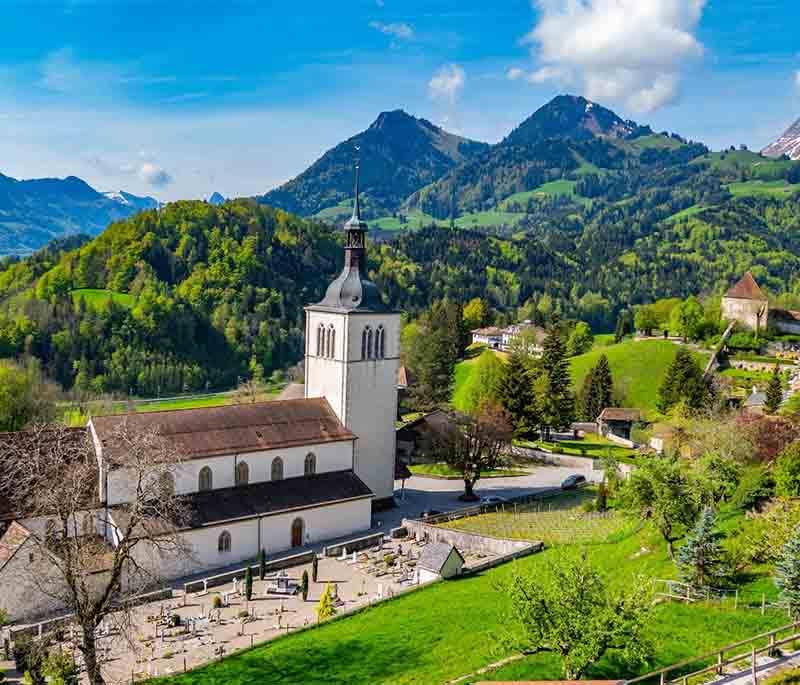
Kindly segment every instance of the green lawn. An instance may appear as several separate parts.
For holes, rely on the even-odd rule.
[[[786,198],[800,191],[800,185],[791,185],[785,180],[762,181],[758,180],[744,182],[734,183],[727,185],[728,190],[736,197],[753,196],[757,197],[762,196],[782,198]]]
[[[178,685],[285,685],[325,683],[347,685],[358,683],[401,685],[439,683],[473,672],[508,655],[494,639],[503,628],[506,599],[499,586],[516,569],[547,573],[546,561],[581,553],[582,545],[562,545],[475,576],[442,582],[321,627],[281,638],[189,673],[158,681]],[[650,629],[657,648],[651,662],[631,671],[618,665],[612,655],[602,660],[587,676],[619,678],[642,673],[784,624],[784,614],[770,612],[763,618],[758,611],[735,611],[699,604],[687,606],[669,603],[655,607]],[[674,569],[659,538],[647,528],[611,544],[588,545],[589,557],[608,574],[611,583],[624,585],[639,581],[640,576],[673,577]],[[499,679],[554,679],[560,676],[557,659],[543,653],[511,665],[489,676],[483,675],[474,680]]]
[[[83,299],[87,305],[92,307],[97,308],[105,304],[111,299],[117,304],[129,308],[133,306],[135,302],[135,297],[127,293],[120,293],[105,289],[76,289],[70,292],[74,302],[78,302],[79,299]]]
[[[449,465],[445,463],[438,463],[434,464],[424,464],[410,465],[409,468],[413,474],[423,476],[432,476],[456,480],[459,480],[463,478],[462,474],[454,469]],[[530,474],[526,471],[502,468],[489,471],[482,472],[481,478],[490,478],[509,477],[526,476]]]
[[[540,440],[533,443],[534,446],[543,447],[550,451],[568,455],[599,459],[607,457],[612,457],[619,461],[632,461],[638,451],[618,445],[599,435],[588,435],[583,440],[565,441],[554,441],[548,442]]]
[[[605,354],[608,359],[616,387],[625,393],[625,406],[642,409],[645,413],[655,413],[659,389],[668,367],[677,352],[678,346],[674,343],[662,340],[652,340],[638,341],[628,340],[618,344],[592,350],[586,354],[575,357],[570,360],[574,388],[578,390],[589,371],[595,366],[600,355]],[[703,367],[707,361],[708,355],[695,353],[696,357]]]
[[[509,505],[498,511],[460,519],[442,524],[449,528],[473,532],[494,537],[543,542],[548,546],[557,545],[581,545],[606,543],[619,540],[633,533],[638,523],[612,511],[601,513],[585,513],[581,507],[587,502],[595,501],[597,488],[585,488],[550,499],[524,506]]]

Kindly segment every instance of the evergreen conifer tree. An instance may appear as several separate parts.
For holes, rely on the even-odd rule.
[[[308,571],[304,570],[301,578],[301,582],[300,589],[303,601],[307,601],[308,594],[309,588],[309,578]]]
[[[524,356],[518,352],[513,352],[506,364],[498,389],[498,400],[503,407],[510,415],[514,429],[515,437],[525,437],[531,434],[538,424],[535,399],[531,376]]]
[[[584,380],[579,398],[579,413],[582,420],[587,421],[595,421],[604,408],[613,406],[613,379],[606,355],[601,355],[595,367],[591,369]]]
[[[333,617],[336,613],[336,608],[333,601],[333,596],[331,584],[327,583],[323,592],[316,610],[318,619],[320,621]]]
[[[317,583],[318,579],[318,559],[315,553],[312,562],[312,581]]]
[[[544,342],[543,353],[540,364],[542,377],[542,382],[537,385],[544,390],[537,399],[541,410],[540,420],[545,432],[545,439],[549,438],[550,428],[562,429],[569,426],[575,417],[575,401],[571,389],[571,378],[569,364],[566,356],[564,343],[558,326],[554,325]]]
[[[676,561],[682,578],[687,582],[696,587],[717,586],[727,573],[727,564],[724,551],[720,543],[722,535],[716,528],[716,515],[712,507],[706,507],[701,514],[694,528],[687,536],[685,544],[678,552]]]
[[[668,369],[659,391],[658,410],[664,414],[676,405],[682,402],[691,410],[696,411],[702,409],[709,400],[709,389],[703,376],[703,372],[687,347],[681,345]]]
[[[245,579],[244,583],[245,587],[245,595],[247,600],[250,601],[252,597],[253,587],[253,578],[252,571],[250,565],[248,565],[245,572]]]
[[[259,561],[259,579],[263,581],[266,575],[266,558],[264,549],[262,548],[259,552],[258,563]]]
[[[775,566],[775,576],[774,581],[776,586],[780,591],[779,601],[787,610],[794,621],[800,616],[800,526],[798,526],[782,550],[781,555]]]
[[[769,414],[775,414],[778,410],[781,404],[783,398],[782,389],[782,384],[778,365],[776,364],[767,387],[766,392],[765,411]]]
[[[593,378],[594,368],[591,368],[584,379],[577,399],[577,412],[580,420],[585,421],[593,421],[597,418],[597,414],[593,414],[596,403],[594,395],[595,388]]]

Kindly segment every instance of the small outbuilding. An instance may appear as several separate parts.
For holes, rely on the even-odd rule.
[[[630,442],[632,429],[635,423],[639,422],[641,418],[641,413],[638,409],[606,407],[597,418],[598,430],[601,436],[612,438],[617,437]]]
[[[451,544],[443,542],[436,542],[425,545],[417,565],[420,582],[428,582],[442,578],[446,579],[460,575],[464,565],[464,559],[460,552]]]

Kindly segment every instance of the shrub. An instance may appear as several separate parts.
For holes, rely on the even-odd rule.
[[[176,614],[171,614],[170,617],[170,623],[172,627],[177,627],[181,625],[181,619],[180,615]]]
[[[250,613],[246,610],[240,610],[238,613],[238,618],[243,619],[248,617]]]
[[[318,582],[318,559],[315,553],[312,562],[312,578],[313,582]]]
[[[737,488],[730,501],[732,506],[740,510],[748,510],[756,508],[771,498],[775,491],[775,482],[769,471],[763,467],[755,467],[746,470],[742,475]]]
[[[304,569],[301,579],[301,584],[300,589],[303,601],[307,601],[309,586],[309,579],[308,572]]]
[[[212,603],[212,607],[215,609],[219,609],[223,607],[222,598],[218,595],[217,595],[213,598]]]
[[[795,497],[800,496],[800,441],[791,444],[783,450],[776,462],[774,471],[775,481],[775,491],[777,495],[785,497]]]

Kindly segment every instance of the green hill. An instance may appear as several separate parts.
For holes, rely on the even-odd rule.
[[[658,397],[658,390],[679,346],[672,342],[661,340],[630,341],[601,348],[596,348],[585,354],[572,358],[570,362],[574,388],[579,390],[586,375],[596,364],[601,355],[605,354],[608,359],[616,388],[624,392],[626,406],[643,410],[650,413],[655,411]],[[704,365],[709,356],[696,352],[697,361]]]

